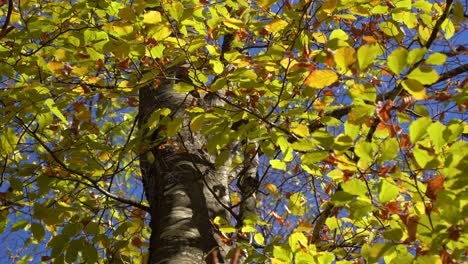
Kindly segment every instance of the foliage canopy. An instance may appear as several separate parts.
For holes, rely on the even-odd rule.
[[[138,158],[145,152],[138,129],[138,91],[171,80],[177,92],[202,97],[215,92],[224,105],[209,111],[195,102],[184,110],[190,120],[190,129],[208,138],[204,151],[216,156],[215,167],[235,151],[230,147],[237,142],[250,142],[256,145],[242,144],[232,167],[243,163],[241,151],[260,153],[257,214],[246,219],[242,227],[235,226],[234,219],[214,218],[213,222],[224,235],[226,244],[235,246],[237,237],[243,233],[252,235],[253,241],[238,243],[248,254],[247,261],[281,263],[373,263],[382,259],[387,263],[449,263],[464,260],[467,241],[467,181],[464,172],[468,171],[465,112],[468,105],[466,51],[462,40],[467,10],[462,1],[394,0],[219,1],[197,0],[171,1],[92,1],[13,0],[1,1],[0,62],[0,118],[0,234],[25,238],[22,245],[10,248],[10,259],[19,254],[18,264],[30,261],[79,262],[92,263],[111,258],[114,263],[141,262],[145,260],[150,236],[148,205],[144,198]],[[184,120],[173,116],[170,109],[160,108],[152,114],[146,126],[154,130],[164,125],[166,137],[177,136]],[[230,207],[235,212],[242,198],[236,185],[237,176],[233,174],[230,192]],[[173,70],[184,65],[188,78],[182,80]],[[229,50],[223,48],[227,36],[232,37]],[[168,139],[162,147],[174,144]]]

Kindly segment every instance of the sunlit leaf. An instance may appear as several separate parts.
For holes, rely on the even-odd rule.
[[[329,86],[334,83],[338,80],[338,75],[334,72],[330,70],[316,70],[311,72],[304,82],[304,84],[310,87],[320,89]]]

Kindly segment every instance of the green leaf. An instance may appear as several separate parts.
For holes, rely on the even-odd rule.
[[[391,37],[396,37],[394,38],[400,37],[403,33],[400,29],[398,24],[392,21],[386,21],[379,24],[380,29],[387,35]]]
[[[382,163],[393,159],[397,156],[400,150],[399,141],[395,138],[391,138],[386,140],[385,140],[382,146],[380,158],[380,162]]]
[[[409,52],[407,58],[407,63],[408,65],[412,65],[418,62],[423,59],[427,51],[427,49],[425,48],[416,48],[410,51]]]
[[[31,226],[31,231],[33,236],[38,242],[43,241],[43,240],[45,236],[45,231],[43,225],[39,223],[32,223]]]
[[[356,220],[361,219],[366,216],[369,212],[371,212],[374,207],[369,199],[363,197],[359,197],[359,198],[353,201],[349,204],[350,218]]]
[[[67,123],[67,121],[66,119],[60,111],[55,105],[55,103],[53,99],[49,98],[47,99],[46,99],[44,103],[54,115],[58,117],[62,122]]]
[[[288,206],[291,211],[291,212],[293,215],[302,216],[306,211],[306,207],[305,205],[307,201],[307,199],[304,195],[303,193],[299,192],[292,194],[288,200]]]
[[[358,155],[360,159],[366,162],[370,162],[373,161],[374,158],[373,153],[372,143],[368,142],[364,139],[360,139],[355,145],[355,151],[356,155]]]
[[[335,138],[334,145],[335,150],[339,151],[337,152],[342,152],[348,150],[353,144],[353,139],[347,135],[341,134]]]
[[[419,81],[411,79],[406,79],[401,83],[404,89],[408,92],[417,100],[423,100],[427,97],[426,93],[425,88]]]
[[[210,63],[213,67],[213,71],[217,74],[221,74],[224,70],[224,65],[218,60],[210,60]]]
[[[433,121],[429,118],[427,117],[423,117],[416,120],[411,124],[410,123],[409,131],[410,139],[412,143],[415,143],[420,139],[427,135],[427,129],[432,122]]]
[[[429,133],[429,138],[431,139],[434,144],[435,147],[440,149],[441,148],[446,144],[447,144],[446,138],[444,136],[446,130],[446,126],[445,126],[439,122],[433,122],[427,129],[428,135]]]
[[[292,251],[292,252],[296,253],[300,251],[301,249],[301,242],[303,246],[308,244],[308,240],[306,236],[301,232],[294,232],[293,235],[292,233],[288,239],[288,241],[289,245]]]
[[[292,263],[293,258],[293,254],[291,250],[287,244],[282,244],[284,245],[274,245],[273,248],[273,257],[278,260],[283,261],[286,263]]]
[[[292,132],[300,137],[307,137],[311,134],[309,134],[309,130],[307,126],[300,124],[291,129]]]
[[[378,189],[379,193],[378,195],[380,203],[384,203],[392,201],[396,198],[400,191],[398,187],[392,180],[384,178],[379,181]]]
[[[376,45],[364,45],[359,48],[357,53],[359,69],[364,70],[374,63],[378,53],[379,53],[379,47]]]
[[[270,165],[271,163],[272,168],[279,170],[281,170],[285,171],[286,169],[286,163],[284,161],[280,160],[270,160]]]
[[[445,62],[447,58],[448,57],[444,54],[436,52],[430,55],[425,62],[425,63],[433,65],[443,65]]]
[[[341,184],[341,186],[345,192],[350,194],[358,196],[362,196],[366,197],[368,190],[366,185],[364,181],[363,180],[355,179],[351,179]]]
[[[29,222],[29,220],[27,219],[21,219],[23,220],[19,220],[19,221],[14,223],[11,227],[12,232],[19,231],[17,230],[24,229]]]
[[[406,66],[407,60],[408,51],[404,48],[400,47],[396,49],[388,56],[387,61],[387,65],[391,71],[397,75],[401,73]]]
[[[0,137],[0,152],[7,155],[10,155],[16,147],[16,145],[18,141],[18,139],[14,131],[14,130],[9,127],[5,128],[5,130],[2,126],[2,133]]]
[[[411,72],[408,76],[409,79],[413,79],[418,81],[422,84],[426,85],[430,85],[438,81],[439,77],[438,73],[435,70],[428,66],[421,66],[411,71]]]
[[[174,85],[174,90],[177,92],[182,93],[186,93],[191,91],[195,89],[196,88],[192,85],[184,82],[179,82]]]
[[[419,148],[414,148],[412,153],[417,163],[421,168],[425,169],[429,169],[428,165],[432,165],[430,163],[433,161],[434,157],[433,155],[432,155],[426,150]]]

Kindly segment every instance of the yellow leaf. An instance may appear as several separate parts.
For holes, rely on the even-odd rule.
[[[233,193],[230,195],[231,203],[234,205],[239,204],[241,201],[239,195],[237,193]]]
[[[299,124],[299,125],[293,128],[292,131],[295,134],[301,137],[308,137],[310,135],[308,127],[304,125]]]
[[[337,4],[337,0],[326,0],[322,5],[322,9],[325,13],[330,14],[335,10]]]
[[[355,50],[351,47],[343,47],[336,50],[336,51],[334,55],[334,59],[337,66],[341,71],[346,71],[348,68],[348,66],[352,65],[356,60]]]
[[[47,67],[50,71],[54,73],[54,75],[63,75],[63,64],[62,62],[54,61],[50,61],[47,65]]]
[[[312,35],[316,42],[321,43],[325,43],[327,41],[327,37],[323,32],[319,31],[312,34]]]
[[[265,29],[270,32],[273,33],[279,32],[280,31],[288,26],[288,22],[287,22],[283,20],[278,20],[274,21],[265,26]]]
[[[304,84],[310,87],[314,88],[321,89],[332,84],[337,81],[338,77],[336,73],[330,70],[318,70],[311,72],[304,82]]]
[[[161,16],[160,12],[156,11],[150,11],[146,13],[145,13],[143,17],[143,22],[147,24],[158,24],[156,23],[161,22]]]
[[[240,20],[233,18],[226,18],[224,21],[225,26],[232,29],[239,29],[243,27],[244,25],[244,23]]]
[[[86,67],[74,66],[72,70],[72,74],[73,73],[78,76],[83,76],[87,74],[88,72],[88,68]]]
[[[265,186],[271,194],[272,194],[277,197],[278,196],[278,192],[277,188],[274,184],[270,183],[266,183]]]

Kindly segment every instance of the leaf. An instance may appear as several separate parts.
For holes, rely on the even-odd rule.
[[[386,203],[392,201],[396,198],[400,191],[399,189],[392,180],[388,179],[381,179],[379,182],[378,188],[378,192],[379,202],[382,203]]]
[[[264,245],[265,240],[262,234],[260,233],[255,233],[254,238],[255,242],[259,245]]]
[[[276,185],[275,185],[271,183],[267,183],[266,182],[265,187],[270,193],[271,194],[272,194],[276,197],[278,197],[279,194]]]
[[[448,57],[444,54],[436,52],[436,53],[431,54],[426,60],[425,63],[433,65],[443,65],[445,62],[447,58]]]
[[[58,117],[62,122],[67,123],[67,121],[66,119],[60,111],[55,105],[55,103],[53,99],[49,98],[47,99],[46,99],[44,103],[54,115]]]
[[[359,48],[357,53],[359,69],[364,70],[374,63],[375,60],[379,51],[379,47],[376,45],[364,45]]]
[[[416,48],[410,51],[409,52],[407,58],[407,63],[408,65],[412,65],[418,62],[423,59],[427,51],[427,49],[425,48]]]
[[[321,89],[325,87],[329,86],[337,81],[338,77],[336,73],[330,70],[316,70],[311,72],[304,82],[305,85],[310,87],[313,88]]]
[[[429,136],[433,143],[436,148],[441,148],[447,144],[447,142],[444,136],[446,130],[446,126],[445,126],[439,122],[433,122],[427,129]]]
[[[351,179],[341,184],[341,186],[345,192],[353,195],[360,196],[366,196],[368,192],[368,190],[364,181],[363,180],[355,179]]]
[[[407,79],[402,82],[402,84],[403,88],[407,91],[417,100],[422,100],[426,99],[427,95],[426,94],[425,88],[419,81],[411,79]]]
[[[438,81],[439,77],[438,73],[435,70],[428,66],[420,66],[409,73],[408,77],[407,75],[408,79],[413,79],[418,81],[422,84],[426,85],[430,85]]]
[[[387,65],[391,71],[397,75],[401,73],[406,66],[408,51],[404,48],[400,47],[396,49],[388,56],[387,61]]]
[[[292,263],[293,255],[292,251],[291,250],[288,245],[274,245],[273,248],[273,257],[278,260],[283,261],[286,263]]]
[[[38,241],[43,241],[43,240],[45,236],[45,231],[43,225],[39,223],[32,223],[31,226],[31,231],[34,238]]]
[[[174,90],[177,92],[182,93],[186,93],[194,90],[196,88],[192,85],[184,82],[179,82],[174,85]]]
[[[255,3],[259,6],[265,9],[269,9],[273,4],[277,2],[277,0],[257,0]]]
[[[300,124],[291,129],[292,132],[300,137],[302,137],[304,138],[309,136],[310,135],[308,127],[304,125]]]
[[[307,245],[308,244],[308,240],[306,236],[301,232],[294,232],[289,236],[288,241],[289,247],[291,248],[292,252],[296,253],[302,250],[303,245]]]
[[[157,11],[152,10],[150,11],[149,11],[143,15],[143,22],[146,24],[156,24],[162,21],[161,18],[161,13]]]
[[[336,50],[334,55],[334,59],[337,66],[342,72],[347,70],[349,66],[350,66],[356,61],[356,57],[355,50],[351,47],[343,47]]]
[[[400,150],[399,141],[395,138],[389,138],[383,142],[382,147],[381,153],[380,160],[382,163],[393,159],[397,156]]]
[[[240,29],[244,27],[244,23],[240,20],[233,18],[225,18],[224,22],[223,22],[226,27],[237,30],[238,29]]]
[[[387,35],[391,37],[396,37],[394,38],[401,36],[403,33],[400,29],[397,23],[396,23],[392,21],[386,21],[379,24],[380,29]]]
[[[17,230],[24,229],[29,222],[29,220],[27,219],[23,219],[18,221],[13,224],[12,223],[11,230],[12,232],[19,231]]]
[[[0,137],[0,152],[7,155],[10,155],[16,147],[16,145],[18,141],[18,139],[13,129],[9,127],[5,128],[2,127],[2,133]]]
[[[340,152],[348,150],[353,144],[353,140],[350,136],[343,134],[341,134],[337,136],[334,141],[334,149]]]
[[[288,22],[280,19],[276,20],[274,20],[274,21],[266,25],[265,28],[268,31],[272,33],[274,33],[278,32],[282,30],[288,26]]]
[[[350,203],[349,204],[350,218],[356,220],[361,219],[366,216],[369,212],[371,212],[374,207],[373,206],[369,199],[366,198],[362,199],[364,197],[360,197]]]
[[[433,121],[429,118],[427,117],[423,117],[416,120],[411,124],[410,123],[409,129],[410,139],[412,143],[415,143],[420,139],[427,135],[427,129],[432,122]]]
[[[288,207],[290,208],[291,212],[293,215],[302,216],[306,212],[306,208],[305,205],[307,201],[307,199],[304,195],[304,194],[300,192],[295,192],[297,193],[292,194],[288,200]]]
[[[373,160],[373,154],[372,143],[368,142],[363,139],[362,139],[358,141],[355,146],[355,153],[364,161],[369,162]]]
[[[434,158],[427,150],[419,148],[414,148],[412,153],[415,159],[417,164],[423,169],[428,169],[428,166]]]
[[[281,170],[285,171],[286,169],[286,163],[284,161],[280,160],[270,160],[270,165],[271,163],[272,168],[279,170]]]
[[[439,175],[435,177],[434,178],[427,181],[427,186],[426,193],[424,193],[430,198],[434,200],[438,197],[437,196],[438,192],[444,189],[444,177],[441,175]]]

